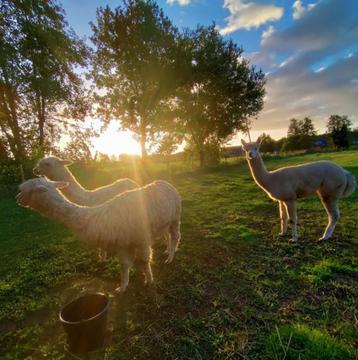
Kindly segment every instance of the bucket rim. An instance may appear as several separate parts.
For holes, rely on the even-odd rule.
[[[95,319],[103,314],[108,309],[110,301],[109,297],[105,294],[100,292],[95,292],[97,293],[85,293],[73,299],[63,306],[59,313],[59,318],[62,323],[67,324],[79,324],[87,322]],[[75,302],[84,297],[88,296],[90,295],[99,295],[103,297],[107,300],[107,302],[105,306],[102,310],[101,312],[90,318],[84,320],[78,321],[71,321],[65,320],[62,316],[62,314],[65,308],[71,304]]]

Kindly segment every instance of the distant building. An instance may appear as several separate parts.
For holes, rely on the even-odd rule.
[[[322,149],[327,147],[328,146],[328,142],[326,138],[320,138],[316,140],[313,143],[314,148],[318,148]]]

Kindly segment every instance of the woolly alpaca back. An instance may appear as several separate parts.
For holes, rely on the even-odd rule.
[[[181,208],[181,199],[175,188],[165,182],[158,181],[141,188],[129,191],[119,195],[102,205],[90,209],[92,213],[88,219],[87,225],[83,230],[82,236],[92,242],[100,246],[104,246],[104,242],[112,246],[124,246],[147,243],[151,243],[154,237],[163,234],[171,223],[176,222],[180,222]]]

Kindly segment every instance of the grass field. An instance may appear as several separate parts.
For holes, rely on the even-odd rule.
[[[153,267],[155,286],[150,289],[143,288],[141,275],[133,271],[128,291],[124,295],[112,297],[106,350],[97,352],[88,357],[92,359],[292,359],[310,360],[357,359],[357,296],[358,190],[351,197],[341,201],[341,219],[332,239],[323,244],[316,243],[326,224],[326,215],[317,197],[300,201],[298,210],[300,243],[295,245],[278,236],[279,223],[277,206],[253,182],[246,163],[242,160],[237,164],[228,164],[202,172],[184,173],[168,179],[176,185],[183,197],[182,242],[172,265],[165,265],[164,246],[155,246]],[[82,246],[72,234],[61,226],[17,205],[13,198],[0,200],[0,359],[73,359],[66,349],[65,338],[58,320],[58,312],[63,304],[83,291],[105,291],[111,295],[119,280],[119,265],[115,259],[104,265],[97,263],[95,254]],[[305,155],[284,159],[272,159],[267,162],[268,169],[321,159],[329,159],[341,164],[358,178],[358,151]],[[80,178],[90,180],[83,172]]]

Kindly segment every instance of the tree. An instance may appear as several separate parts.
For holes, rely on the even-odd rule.
[[[287,136],[289,137],[292,136],[300,135],[309,136],[313,136],[317,133],[314,127],[312,119],[306,116],[303,120],[299,120],[294,118],[290,120],[290,124],[289,124]]]
[[[9,158],[8,150],[6,146],[6,140],[2,137],[0,135],[0,164],[3,161],[8,160]]]
[[[246,129],[248,118],[257,114],[263,106],[264,86],[265,82],[264,75],[261,71],[256,71],[254,67],[250,67],[248,61],[241,57],[243,50],[231,41],[225,41],[214,25],[207,27],[199,26],[193,31],[187,31],[184,35],[184,41],[186,48],[189,70],[186,72],[190,74],[187,81],[179,90],[174,105],[178,121],[178,126],[188,144],[192,144],[199,155],[200,167],[206,164],[205,153],[212,154],[213,149],[218,149],[236,131]]]
[[[36,148],[41,154],[51,148],[65,127],[70,126],[75,127],[79,118],[83,120],[88,106],[85,98],[81,78],[75,71],[76,67],[85,65],[88,51],[85,45],[68,26],[64,17],[64,12],[55,0],[41,0],[37,1],[19,0],[15,1],[3,0],[1,4],[0,31],[0,131],[5,138],[13,157],[19,161],[29,156]],[[76,121],[68,121],[69,117],[73,117]]]
[[[301,132],[300,125],[300,121],[294,118],[292,118],[291,120],[290,118],[290,123],[288,129],[287,135],[288,137],[298,135],[300,135],[300,130]]]
[[[73,161],[79,161],[88,162],[94,159],[93,155],[92,157],[91,148],[92,144],[89,140],[93,134],[92,130],[89,128],[85,129],[81,128],[82,129],[76,129],[70,132],[70,139],[64,148],[60,150],[53,151],[54,155],[55,155],[63,159],[70,159]]]
[[[303,135],[292,135],[294,136],[289,136],[285,138],[282,144],[281,151],[291,151],[304,150],[308,150],[312,148],[313,146],[313,140],[311,136]]]
[[[341,148],[345,149],[349,147],[349,132],[352,124],[350,120],[349,120],[347,116],[335,115],[331,115],[328,121],[327,125],[327,129],[333,140],[335,147],[341,149]]]
[[[316,131],[314,127],[312,119],[308,117],[305,117],[300,123],[300,127],[301,135],[312,136],[316,135]]]
[[[143,160],[147,157],[146,143],[153,140],[160,130],[168,102],[182,76],[180,67],[183,60],[178,55],[177,37],[178,33],[176,29],[155,2],[151,0],[124,0],[123,5],[113,10],[108,7],[97,9],[97,24],[91,24],[93,32],[91,39],[96,47],[91,75],[96,85],[102,93],[96,93],[96,100],[99,104],[98,112],[106,124],[113,119],[121,120],[121,128],[132,130],[140,141]]]
[[[288,128],[287,137],[282,144],[281,150],[284,151],[307,150],[312,148],[313,144],[313,138],[316,134],[316,131],[314,127],[312,119],[306,116],[303,120],[299,120],[294,118],[290,120],[290,123]]]
[[[262,141],[261,139],[260,151],[263,153],[271,153],[276,151],[276,141],[273,139],[272,139],[270,135],[263,133],[261,136]]]

